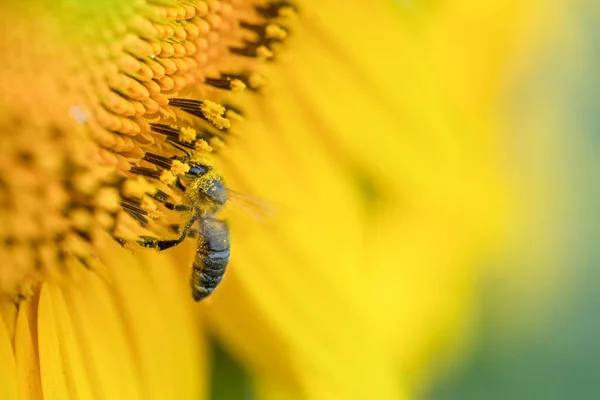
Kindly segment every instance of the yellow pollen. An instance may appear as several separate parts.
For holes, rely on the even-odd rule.
[[[179,140],[184,143],[190,143],[194,141],[197,133],[196,130],[190,127],[182,127],[180,131]]]
[[[95,200],[95,204],[98,208],[103,209],[109,211],[115,211],[120,208],[119,201],[119,194],[116,189],[111,187],[102,188],[96,193]]]
[[[230,83],[230,89],[234,92],[241,92],[245,90],[246,88],[246,84],[240,80],[238,79],[232,79]]]
[[[204,139],[198,139],[195,144],[195,148],[197,151],[210,153],[211,151],[212,153],[213,149]]]
[[[141,201],[140,208],[147,211],[156,210],[157,208],[156,204],[149,198],[147,197],[143,197]]]
[[[288,7],[290,6],[286,7],[283,7],[278,10],[278,16],[283,18],[287,18],[294,17],[297,15],[295,9],[292,7]]]
[[[144,194],[154,195],[158,190],[154,186],[141,176],[139,176],[135,179],[129,179],[124,182],[122,191],[124,196],[132,198],[140,198],[144,196]]]
[[[287,32],[278,25],[273,23],[267,25],[265,32],[266,36],[266,38],[284,40],[287,36]]]
[[[221,130],[224,129],[229,129],[231,126],[230,121],[222,117],[225,112],[226,108],[219,104],[209,100],[204,100],[199,107],[204,117],[210,122],[217,128]]]
[[[148,214],[147,215],[150,219],[155,220],[162,218],[164,214],[159,210],[157,209],[151,209],[153,210],[148,210]]]
[[[215,127],[221,130],[226,129],[230,129],[231,125],[230,121],[226,118],[220,116],[216,116],[212,115],[214,116],[208,117],[207,118],[212,122]]]
[[[162,213],[157,207],[155,202],[153,201],[148,197],[143,197],[140,206],[140,208],[148,212],[147,216],[151,219],[158,219],[158,218],[162,217]]]
[[[218,137],[214,137],[210,139],[210,146],[217,151],[222,149],[225,147],[225,143],[219,138]]]
[[[248,80],[248,84],[250,88],[254,89],[258,89],[266,85],[267,81],[266,80],[261,74],[257,73],[251,73],[249,76]]]
[[[182,162],[178,160],[174,160],[171,167],[171,172],[175,175],[182,175],[186,173],[190,170],[190,165],[186,163],[182,163]]]
[[[201,105],[200,108],[203,113],[205,116],[210,115],[216,115],[220,116],[224,114],[226,110],[223,106],[219,104],[209,100],[204,100]]]
[[[160,176],[160,181],[169,186],[173,184],[176,180],[176,177],[171,171],[163,170]]]
[[[274,57],[274,53],[265,46],[263,45],[262,45],[257,48],[256,52],[259,59],[264,60],[272,59]]]
[[[191,158],[192,162],[200,164],[211,167],[214,164],[213,159],[208,152],[202,152],[198,151],[193,154]]]

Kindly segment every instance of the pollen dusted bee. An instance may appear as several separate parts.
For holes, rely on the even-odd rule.
[[[223,207],[227,200],[227,190],[221,177],[209,167],[193,161],[188,155],[172,159],[189,165],[190,169],[181,177],[176,177],[175,186],[185,193],[184,204],[175,205],[169,202],[164,203],[167,208],[183,213],[188,219],[185,225],[180,231],[180,238],[172,240],[164,240],[147,236],[141,237],[140,245],[161,251],[177,245],[190,236],[197,236],[197,250],[193,266],[191,281],[191,287],[193,296],[196,301],[202,300],[213,292],[224,276],[230,256],[230,237],[227,223],[212,217]],[[146,160],[157,164],[164,161],[164,157],[148,154]],[[199,222],[199,229],[193,229],[195,222]]]

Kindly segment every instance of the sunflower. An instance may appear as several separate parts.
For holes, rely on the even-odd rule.
[[[0,273],[0,398],[196,398],[207,389],[206,335],[216,336],[254,375],[258,395],[267,398],[404,398],[423,382],[430,360],[452,344],[468,318],[476,273],[474,259],[495,240],[503,210],[502,193],[489,146],[494,139],[486,125],[495,88],[474,89],[479,83],[496,78],[497,70],[475,75],[454,59],[460,80],[439,66],[440,58],[478,48],[482,42],[463,40],[457,25],[479,27],[478,18],[505,13],[508,21],[521,10],[516,4],[478,6],[463,3],[450,12],[443,3],[416,8],[383,2],[295,2],[163,0],[37,1],[2,4],[0,42],[4,60],[0,98],[0,253],[4,258]],[[184,223],[195,217],[186,206],[194,198],[204,214],[229,224],[232,255],[226,278],[213,295],[197,307],[190,296],[189,276],[198,251],[190,240],[165,253],[151,250],[183,235],[206,237]],[[196,164],[211,172],[212,182],[226,182],[229,199],[221,211],[208,195],[197,199],[182,182]],[[498,60],[509,54],[514,33],[503,24],[490,24],[480,36],[499,40]],[[481,65],[490,60],[477,52],[473,60]]]
[[[169,208],[182,208],[182,190],[172,186],[191,166],[178,156],[193,154],[194,161],[212,171],[212,154],[238,134],[230,122],[241,117],[233,106],[225,106],[230,92],[257,91],[263,82],[258,70],[259,63],[274,57],[275,48],[288,32],[277,22],[295,11],[288,3],[140,1],[64,1],[9,2],[2,5],[2,48],[7,60],[1,83],[2,164],[0,170],[2,193],[2,253],[5,258],[0,274],[2,377],[2,398],[194,398],[206,385],[202,380],[205,354],[184,275],[158,254],[132,254],[150,241],[177,235],[181,216]]]

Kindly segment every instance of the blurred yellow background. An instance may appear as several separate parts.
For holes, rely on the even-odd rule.
[[[454,200],[470,209],[469,217],[485,224],[469,233],[492,234],[494,246],[482,235],[486,255],[474,257],[477,266],[463,282],[464,289],[452,288],[466,297],[439,297],[457,303],[457,308],[448,307],[444,312],[456,314],[438,325],[428,322],[419,329],[417,321],[428,316],[408,317],[381,303],[382,318],[397,318],[404,328],[398,331],[406,338],[421,332],[422,343],[411,338],[400,350],[401,359],[411,364],[398,369],[398,382],[410,382],[412,397],[434,400],[457,399],[543,399],[594,398],[600,395],[596,371],[598,364],[598,328],[594,310],[599,286],[597,266],[599,256],[595,240],[597,236],[598,170],[598,84],[595,76],[600,58],[599,6],[594,1],[557,2],[424,2],[398,1],[396,34],[385,31],[393,24],[373,11],[371,21],[365,22],[366,33],[344,44],[350,53],[362,51],[361,40],[372,44],[375,36],[391,33],[388,39],[370,48],[381,58],[365,56],[362,65],[381,72],[378,76],[405,115],[399,129],[400,135],[415,133],[414,126],[426,126],[422,133],[429,136],[432,154],[442,145],[444,157],[459,156],[465,168],[485,165],[478,190],[466,184],[459,190],[471,190],[475,203],[464,203],[466,196]],[[213,399],[242,398],[251,392],[252,378],[221,347],[216,350]],[[357,24],[348,10],[339,10],[337,2],[329,2],[321,12],[307,13],[320,21],[329,17],[334,35],[351,35]],[[402,268],[382,277],[392,287],[409,272]],[[395,75],[392,66],[402,65],[396,57],[410,59],[397,73],[421,73],[411,78]],[[404,156],[404,139],[389,142]],[[416,313],[430,313],[422,304],[414,305]],[[338,93],[339,98],[353,95],[349,88]],[[441,252],[441,242],[434,242],[431,252]],[[461,123],[466,128],[457,136],[455,128]],[[430,161],[408,153],[427,166]],[[429,92],[423,92],[423,83],[429,80]],[[440,199],[449,199],[440,185]],[[444,185],[451,175],[433,183]],[[385,290],[386,282],[381,282],[377,290]],[[417,350],[416,346],[427,346],[429,350]],[[396,219],[394,223],[404,224],[408,221]],[[456,234],[447,230],[448,239]]]
[[[600,124],[599,114],[600,90],[596,74],[600,66],[600,4],[596,1],[570,1],[553,23],[542,21],[554,32],[546,43],[533,51],[534,56],[524,67],[525,72],[516,79],[508,81],[499,114],[503,120],[503,134],[508,140],[508,157],[512,180],[518,184],[517,194],[523,202],[519,217],[512,227],[513,238],[506,256],[495,261],[493,268],[483,275],[478,306],[480,321],[471,339],[470,350],[461,357],[459,368],[443,372],[428,399],[591,399],[600,396],[599,365],[600,324],[597,313],[600,286],[598,237],[600,188],[598,179]]]

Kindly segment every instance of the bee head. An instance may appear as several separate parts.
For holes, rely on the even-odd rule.
[[[211,167],[195,162],[189,162],[190,168],[186,175],[187,181],[191,183],[189,189],[194,190],[200,198],[208,199],[215,205],[220,206],[224,205],[227,199],[227,190],[221,176],[214,172]]]
[[[191,163],[190,161],[189,166],[190,164],[190,169],[187,173],[186,175],[194,177],[200,177],[206,174],[210,169],[210,167],[201,164],[195,163]]]

